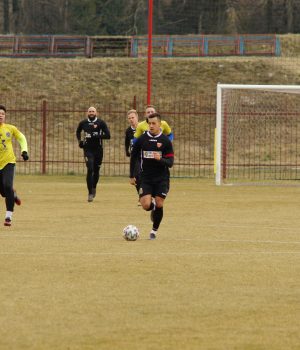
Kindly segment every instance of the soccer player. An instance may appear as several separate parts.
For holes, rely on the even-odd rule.
[[[145,120],[139,123],[134,134],[134,143],[135,142],[137,138],[141,136],[144,132],[149,130],[148,120],[148,116],[154,113],[156,113],[155,107],[151,105],[147,105],[145,111]],[[163,133],[164,134],[168,136],[171,141],[173,141],[173,134],[170,127],[166,121],[162,120],[161,121],[161,126],[160,126]]]
[[[110,139],[110,132],[105,122],[97,117],[97,112],[96,108],[92,106],[88,108],[87,114],[87,118],[81,121],[78,126],[76,132],[76,136],[78,141],[79,147],[83,149],[87,170],[87,174],[86,179],[88,191],[88,202],[92,202],[96,195],[96,190],[97,184],[99,180],[100,174],[100,168],[102,163],[103,157],[103,139]],[[81,137],[81,133],[84,132],[84,137],[82,141]]]
[[[127,157],[130,157],[133,143],[134,135],[136,128],[138,124],[138,114],[136,110],[133,109],[128,111],[127,116],[128,121],[130,125],[126,130],[125,133],[125,152]],[[136,182],[135,186],[138,194],[139,194],[140,180],[140,163],[138,158],[136,164],[134,171],[134,176],[136,180]],[[141,204],[139,200],[138,202],[138,206],[142,205]]]
[[[15,203],[19,205],[21,204],[21,200],[17,197],[13,188],[13,184],[16,160],[16,158],[13,150],[12,141],[13,136],[17,140],[20,145],[21,151],[21,155],[24,161],[27,161],[29,159],[27,146],[27,142],[25,136],[14,126],[10,124],[5,124],[6,114],[6,109],[4,105],[0,105],[0,190],[1,196],[5,198],[6,208],[6,212],[4,224],[6,226],[11,226],[12,221],[12,217]]]
[[[172,143],[167,136],[162,133],[161,126],[161,117],[159,113],[153,113],[148,116],[149,131],[146,132],[136,140],[132,148],[130,166],[130,184],[135,185],[136,181],[134,177],[134,171],[136,160],[140,154],[141,160],[141,169],[140,201],[144,210],[151,211],[151,219],[153,222],[153,226],[150,235],[150,239],[152,240],[156,238],[157,232],[163,217],[163,204],[169,190],[169,181],[170,177],[169,168],[173,167],[174,156]],[[152,196],[155,200],[155,204],[152,200]]]

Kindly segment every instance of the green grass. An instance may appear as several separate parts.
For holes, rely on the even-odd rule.
[[[170,193],[165,203],[165,214],[157,241],[147,240],[150,226],[149,214],[136,205],[136,193],[125,178],[103,178],[94,203],[87,203],[87,194],[84,177],[71,176],[57,177],[17,176],[16,187],[23,200],[22,206],[15,209],[12,228],[2,227],[0,231],[0,325],[0,349],[188,349],[299,349],[300,337],[298,330],[299,318],[298,308],[300,281],[299,255],[300,251],[298,203],[299,188],[269,187],[216,187],[211,181],[172,179]],[[122,237],[122,228],[131,222],[140,228],[141,238],[135,242],[126,242]]]

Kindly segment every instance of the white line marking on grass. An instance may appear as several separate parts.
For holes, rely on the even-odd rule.
[[[258,244],[256,243],[263,244],[300,244],[300,241],[283,241],[265,240],[210,240],[213,242],[227,242],[232,243],[230,242],[237,243],[251,243]]]
[[[155,253],[151,252],[147,253],[146,252],[134,253],[130,252],[126,253],[122,252],[77,252],[41,252],[37,253],[19,252],[0,252],[0,256],[62,256],[124,256],[128,257],[141,256],[180,256],[200,256],[213,256],[240,255],[238,256],[247,255],[260,255],[258,254],[267,255],[300,255],[300,251],[281,251],[277,252],[259,251],[253,252],[183,252],[179,253],[175,252],[169,252]]]
[[[249,228],[253,230],[255,227],[255,230],[260,229],[280,230],[289,230],[294,231],[294,230],[298,232],[299,231],[299,227],[295,227],[275,226],[262,226],[254,224],[249,223],[248,225],[246,224],[242,225],[244,224],[236,225],[238,224],[206,224],[198,226],[201,228],[202,227],[221,228]]]
[[[192,238],[175,238],[170,240],[181,241],[193,241],[210,242],[215,243],[213,242],[222,243],[240,243],[259,244],[300,244],[300,241],[283,241],[263,240],[233,240],[235,239],[229,240],[218,240],[220,239],[212,240],[204,240]]]
[[[194,241],[216,243],[234,243],[257,244],[293,244],[297,245],[300,244],[300,241],[287,241],[265,240],[247,240],[225,239],[213,239],[209,240],[205,239],[191,237],[181,238],[171,238],[161,237],[159,241]],[[113,236],[107,236],[103,237],[99,236],[83,236],[79,237],[65,236],[43,236],[21,235],[1,235],[1,237],[6,238],[18,238],[41,239],[56,239],[70,241],[70,240],[75,241],[83,241],[106,240],[117,240],[122,241],[122,238]],[[148,238],[140,238],[139,241],[148,241]]]

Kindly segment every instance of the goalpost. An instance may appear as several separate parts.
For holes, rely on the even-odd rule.
[[[217,185],[228,184],[254,183],[273,184],[283,184],[290,183],[297,184],[297,180],[300,180],[300,86],[294,85],[255,85],[217,84],[217,107],[215,151],[215,177]]]

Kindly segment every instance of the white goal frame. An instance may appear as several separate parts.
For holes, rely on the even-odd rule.
[[[222,137],[223,133],[222,126],[222,100],[223,94],[225,90],[241,89],[248,90],[259,90],[279,92],[291,92],[300,94],[300,85],[254,85],[232,84],[223,84],[219,83],[217,86],[216,112],[216,121],[215,144],[215,182],[218,186],[223,184],[222,173]]]

